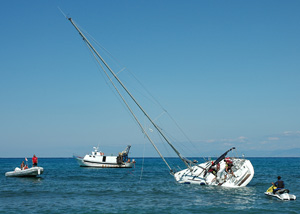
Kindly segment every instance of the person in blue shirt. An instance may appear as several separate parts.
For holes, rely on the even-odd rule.
[[[278,190],[283,189],[284,189],[284,181],[282,181],[280,176],[276,177],[279,179],[274,183],[272,181],[273,186],[277,187],[273,189],[273,193],[275,194]]]

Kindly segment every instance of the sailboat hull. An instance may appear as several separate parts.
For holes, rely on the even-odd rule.
[[[217,176],[211,173],[206,171],[211,165],[210,161],[191,167],[191,169],[186,169],[175,173],[174,176],[175,180],[179,183],[193,184],[202,185],[211,185],[229,187],[243,187],[247,185],[252,179],[254,175],[254,168],[249,160],[236,158],[233,161],[234,168],[233,166],[234,177],[232,174],[227,174],[225,169],[226,165],[224,161],[220,162],[220,168],[217,173]]]

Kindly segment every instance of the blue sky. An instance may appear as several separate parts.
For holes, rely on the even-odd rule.
[[[178,146],[185,156],[199,156],[218,155],[232,146],[237,147],[239,153],[248,156],[300,156],[300,27],[299,1],[155,1],[50,1],[0,1],[1,46],[0,57],[0,120],[0,157],[29,157],[34,153],[40,157],[71,157],[73,153],[84,154],[90,151],[94,145],[99,145],[105,153],[116,153],[125,148],[128,143],[132,145],[131,156],[158,156],[125,109],[108,86],[74,27],[65,19],[58,9],[59,7],[113,55],[126,69],[124,73],[124,81],[134,88],[135,84],[126,78],[127,70],[133,73],[177,122],[190,140],[191,144],[180,137],[173,137],[179,142]],[[159,116],[159,110],[152,115]],[[191,145],[193,149],[183,150]],[[134,93],[139,94],[138,88]],[[170,133],[176,135],[176,131]]]

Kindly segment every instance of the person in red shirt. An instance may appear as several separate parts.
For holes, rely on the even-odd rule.
[[[32,160],[33,167],[37,166],[38,160],[38,159],[34,154]]]

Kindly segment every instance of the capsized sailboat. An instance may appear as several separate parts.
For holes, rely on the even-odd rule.
[[[254,170],[250,161],[245,159],[235,158],[231,158],[230,163],[227,163],[225,158],[228,152],[229,152],[235,148],[231,148],[223,154],[214,162],[209,161],[199,164],[193,162],[184,157],[174,146],[158,126],[151,118],[148,114],[119,78],[93,46],[75,23],[71,18],[66,17],[76,29],[91,52],[114,88],[137,123],[145,136],[149,141],[170,170],[170,174],[174,176],[175,180],[179,183],[206,185],[216,185],[228,187],[242,187],[247,185],[252,179],[254,175]],[[154,127],[162,138],[171,148],[182,161],[185,165],[186,169],[178,171],[171,167],[158,149],[156,145],[147,132],[143,125],[142,125],[130,106],[120,92],[116,84],[124,90],[133,102]],[[115,85],[114,81],[111,78],[115,79],[117,82]],[[110,78],[109,74],[113,76]],[[229,170],[229,164],[230,166],[230,173]]]
[[[208,161],[204,163],[197,165],[192,166],[184,170],[174,173],[175,180],[181,183],[189,184],[212,185],[217,185],[227,187],[243,187],[247,185],[252,179],[254,175],[254,169],[250,161],[245,159],[235,158],[226,158],[226,155],[232,150],[236,148],[233,147],[220,156],[216,161],[212,162],[213,161]],[[229,163],[231,166],[231,172],[233,173],[228,172],[228,167]]]

